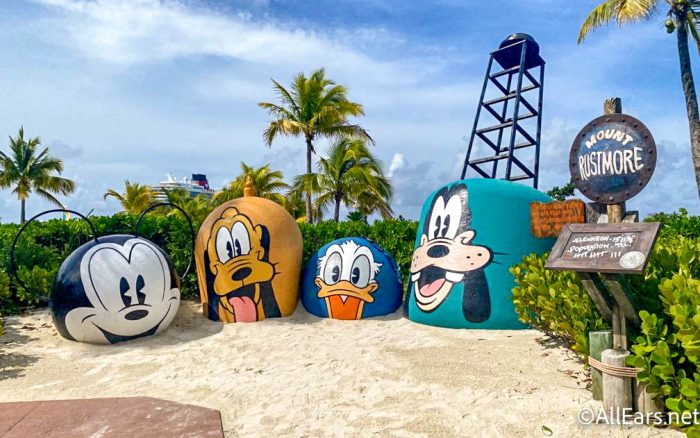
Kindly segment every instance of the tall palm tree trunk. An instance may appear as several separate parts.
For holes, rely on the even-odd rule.
[[[20,199],[21,207],[21,214],[20,225],[23,225],[26,221],[26,199]]]
[[[675,14],[678,23],[677,30],[677,44],[679,55],[682,86],[683,86],[686,103],[690,134],[690,140],[693,163],[696,181],[698,188],[698,194],[700,197],[700,113],[698,109],[698,103],[692,71],[688,44],[687,19],[687,11],[683,11]]]
[[[335,198],[335,202],[334,219],[337,224],[339,221],[340,207],[342,199],[342,194],[340,193],[336,193]]]
[[[313,147],[311,139],[307,137],[306,139],[307,149],[307,174],[312,174],[312,157]],[[312,223],[312,205],[311,192],[307,190],[306,197],[306,223]]]

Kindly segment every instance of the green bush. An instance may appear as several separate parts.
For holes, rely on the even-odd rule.
[[[661,264],[660,259],[665,263],[668,270],[660,274],[654,273],[658,290],[658,310],[652,312],[645,309],[640,311],[640,317],[642,321],[641,334],[635,340],[631,348],[633,354],[628,360],[629,365],[644,369],[638,376],[639,380],[648,384],[648,391],[661,397],[668,409],[679,414],[700,410],[700,374],[698,368],[700,361],[700,260],[700,241],[678,237],[659,241],[650,262],[652,272]],[[685,431],[693,435],[700,436],[700,428],[694,427]]]
[[[513,301],[520,320],[556,338],[563,340],[572,350],[583,356],[588,355],[588,332],[609,328],[583,287],[576,273],[545,270],[544,265],[548,255],[540,256],[533,254],[523,258],[521,263],[510,269],[517,285],[513,290]]]
[[[700,217],[689,216],[684,209],[677,213],[652,215],[646,220],[662,222],[661,234],[652,252],[644,275],[625,276],[623,283],[629,288],[632,301],[639,313],[642,325],[638,330],[632,329],[631,354],[627,364],[643,369],[637,379],[648,384],[648,391],[659,396],[669,410],[680,415],[700,409],[700,283]],[[515,276],[517,285],[513,291],[513,301],[521,320],[566,341],[574,351],[585,356],[588,352],[587,339],[589,331],[602,329],[607,326],[583,289],[577,275],[567,272],[544,271],[545,256],[530,255],[510,270]],[[694,426],[684,430],[691,436],[700,436],[700,427]]]
[[[691,238],[700,238],[700,216],[690,216],[685,208],[681,208],[678,212],[670,213],[659,213],[653,214],[645,218],[645,222],[659,222],[662,224],[661,233],[662,236],[681,236]]]
[[[15,313],[23,307],[35,307],[44,303],[61,262],[74,250],[91,238],[90,230],[85,222],[78,220],[50,220],[30,224],[20,239],[16,252],[18,275],[29,287],[29,291],[8,280],[9,264],[9,248],[18,229],[17,224],[0,224],[0,313],[5,314]],[[403,273],[407,276],[418,222],[403,220],[376,221],[373,225],[362,222],[325,222],[315,225],[299,224],[304,240],[303,258],[304,262],[320,247],[337,238],[355,236],[368,238],[382,247],[395,258]],[[190,257],[191,241],[187,222],[178,215],[166,215],[152,214],[145,217],[141,223],[140,234],[163,248],[170,257],[177,272],[182,275]],[[113,216],[90,217],[98,236],[109,234],[129,234],[134,232],[137,216],[121,213]],[[192,270],[183,280],[182,295],[187,298],[195,298],[199,296],[194,264]]]

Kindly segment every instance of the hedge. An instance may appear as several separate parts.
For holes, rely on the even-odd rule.
[[[700,217],[688,215],[687,211],[683,210],[676,213],[651,215],[646,221],[658,221],[662,223],[660,236],[651,255],[644,275],[624,277],[632,292],[631,297],[642,321],[641,328],[632,331],[630,338],[632,355],[628,358],[628,365],[643,368],[637,379],[648,384],[648,390],[662,400],[668,409],[679,414],[700,410],[700,296]],[[588,332],[607,327],[574,273],[544,271],[545,256],[530,255],[510,271],[515,275],[517,285],[513,290],[513,299],[520,319],[560,339],[581,356],[588,355]],[[700,427],[685,428],[689,436],[700,436]]]
[[[31,290],[25,290],[9,280],[9,248],[19,227],[15,224],[0,224],[0,315],[14,314],[23,308],[45,305],[41,297],[47,295],[54,277],[62,260],[76,248],[90,239],[89,227],[82,220],[54,220],[32,223],[22,235],[16,253],[19,275]],[[350,236],[366,237],[379,245],[395,258],[406,278],[410,264],[417,225],[416,221],[398,220],[378,221],[371,225],[364,222],[323,222],[319,224],[299,224],[304,240],[303,257],[304,263],[318,248],[335,239]],[[162,247],[171,258],[178,273],[182,273],[188,261],[190,246],[189,230],[186,222],[178,215],[154,215],[144,217],[141,226],[140,234]],[[133,233],[137,216],[120,213],[113,216],[91,217],[91,221],[95,227],[98,235],[125,233]],[[193,269],[183,280],[182,295],[186,298],[198,298],[196,274]]]

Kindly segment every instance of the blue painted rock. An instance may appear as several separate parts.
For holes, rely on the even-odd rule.
[[[81,246],[68,256],[61,265],[51,291],[49,305],[55,327],[61,336],[71,340],[100,344],[111,344],[156,334],[168,327],[179,309],[180,297],[180,281],[164,251],[149,240],[131,235],[108,235],[91,241]]]
[[[359,319],[390,314],[400,307],[403,293],[402,282],[397,264],[382,248],[363,238],[351,237],[336,240],[324,246],[311,257],[304,270],[302,281],[302,302],[307,311],[320,317],[349,320]]]
[[[430,325],[456,328],[517,329],[526,327],[518,320],[511,298],[515,280],[508,268],[519,263],[524,255],[549,251],[553,246],[555,238],[539,239],[531,235],[530,202],[550,202],[550,198],[541,192],[526,186],[508,181],[491,179],[469,179],[449,184],[432,193],[424,204],[418,229],[412,261],[409,288],[404,310],[410,320]]]

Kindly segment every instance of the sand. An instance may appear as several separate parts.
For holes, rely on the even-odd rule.
[[[55,333],[47,310],[5,319],[5,334],[0,339],[0,401],[130,396],[149,396],[221,410],[226,436],[394,436],[401,437],[500,436],[617,437],[640,436],[683,436],[677,432],[640,426],[579,425],[576,414],[583,408],[600,408],[600,403],[592,400],[581,362],[563,347],[535,330],[511,331],[456,330],[425,326],[405,320],[399,313],[383,318],[361,321],[335,321],[312,317],[300,307],[292,317],[249,324],[219,324],[203,318],[199,304],[185,301],[171,327],[158,336],[112,346],[95,346],[68,341]]]

